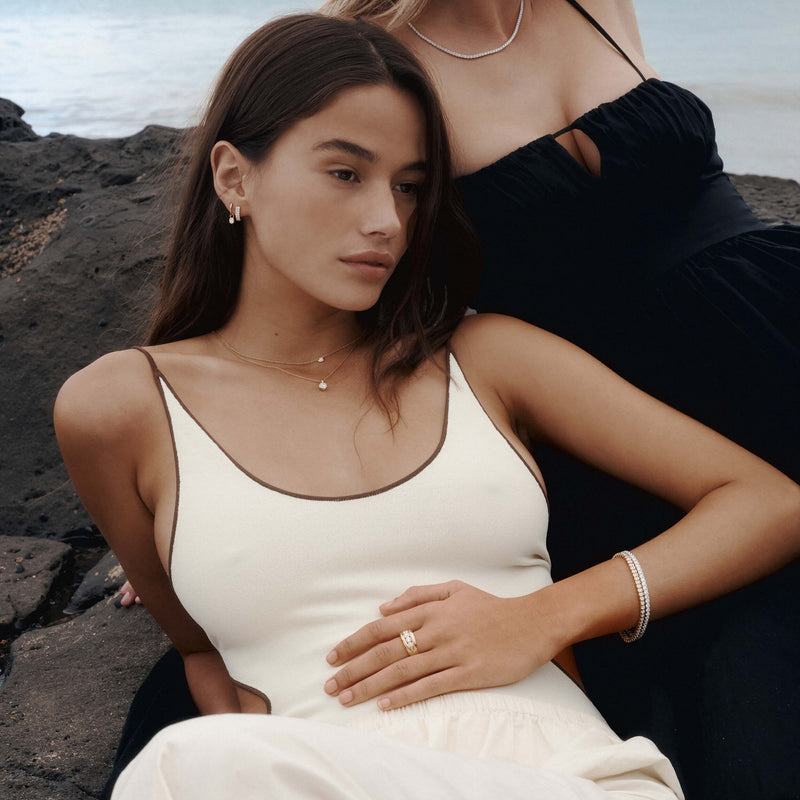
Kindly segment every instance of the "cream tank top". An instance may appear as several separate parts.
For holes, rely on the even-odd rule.
[[[147,352],[170,424],[176,461],[178,491],[168,571],[178,598],[221,654],[234,682],[268,698],[272,713],[348,725],[375,711],[374,701],[346,709],[322,690],[334,670],[324,658],[341,639],[380,616],[378,606],[411,586],[458,579],[501,597],[527,594],[551,583],[546,537],[549,511],[542,486],[509,441],[499,432],[471,390],[453,354],[449,355],[448,397],[437,450],[418,468],[400,481],[369,493],[334,498],[299,495],[257,480],[233,459],[183,404]],[[565,706],[599,717],[599,713],[577,685],[551,661],[519,683],[480,692],[504,694]]]

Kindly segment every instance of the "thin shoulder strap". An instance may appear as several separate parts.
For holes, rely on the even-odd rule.
[[[133,349],[138,351],[142,353],[146,358],[150,366],[157,384],[159,384],[159,379],[161,375],[160,371],[157,366],[151,354],[147,350],[140,346],[133,346],[132,350]]]
[[[160,397],[169,426],[177,464],[177,449],[173,427],[172,417],[164,388],[164,384],[168,386],[171,393],[175,398],[182,405],[181,401],[174,392],[165,377],[160,370],[151,354],[141,346],[133,346],[132,349],[139,351],[144,355],[150,366],[155,385]]]
[[[589,21],[592,25],[623,57],[638,74],[643,81],[646,80],[645,76],[632,60],[596,20],[575,0],[566,0],[569,4],[579,12],[585,19]]]
[[[174,461],[176,488],[175,503],[170,538],[167,568],[166,572],[172,584],[172,563],[181,488],[181,472],[176,439],[172,416],[162,382],[162,374],[151,354],[141,346],[132,347],[143,354],[150,365],[155,383],[161,399],[169,429]]]

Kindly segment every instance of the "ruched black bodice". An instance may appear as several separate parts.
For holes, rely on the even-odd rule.
[[[507,304],[509,282],[545,291],[563,282],[564,278],[594,272],[597,264],[613,264],[616,275],[628,269],[653,275],[682,261],[706,247],[734,235],[766,227],[755,218],[728,180],[716,149],[712,116],[707,106],[688,90],[667,82],[649,78],[618,99],[589,111],[568,127],[585,133],[600,151],[602,170],[599,178],[590,173],[551,134],[535,140],[481,170],[460,179],[461,190],[484,244],[487,266],[479,304]],[[496,278],[494,266],[505,257],[518,262],[504,269],[502,285]],[[523,253],[528,264],[536,263],[535,270],[518,264]],[[523,316],[531,312],[516,306]]]

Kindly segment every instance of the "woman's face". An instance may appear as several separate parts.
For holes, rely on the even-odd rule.
[[[346,89],[320,112],[297,123],[279,138],[263,163],[250,170],[242,181],[246,192],[245,277],[280,301],[310,300],[331,308],[355,311],[372,307],[408,244],[409,224],[416,205],[417,188],[425,178],[425,122],[423,113],[414,97],[393,87],[381,85]]]

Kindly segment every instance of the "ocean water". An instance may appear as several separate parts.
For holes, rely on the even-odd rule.
[[[151,123],[182,127],[197,120],[197,113],[226,57],[247,34],[276,14],[312,9],[317,3],[300,0],[237,0],[231,4],[213,0],[79,0],[0,0],[0,94],[23,106],[27,122],[41,135],[54,131],[92,137],[126,136]],[[646,55],[664,79],[685,85],[703,98],[714,111],[720,149],[729,171],[800,179],[800,4],[795,0],[640,0],[636,4]]]
[[[762,0],[756,3],[737,0],[639,0],[635,4],[647,60],[663,78],[687,87],[700,96],[713,111],[720,153],[728,171],[800,179],[800,4],[795,0]]]

